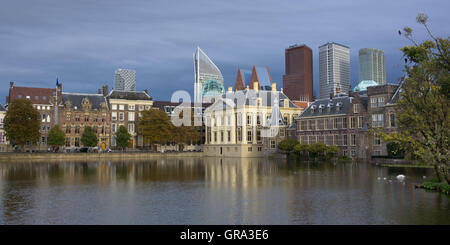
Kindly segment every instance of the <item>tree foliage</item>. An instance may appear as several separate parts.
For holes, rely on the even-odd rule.
[[[16,144],[22,147],[26,144],[27,141],[34,144],[39,140],[40,134],[40,114],[33,106],[30,100],[24,99],[16,99],[9,104],[4,120],[4,127],[7,139],[13,144]]]
[[[280,150],[288,153],[293,151],[295,146],[298,144],[298,141],[294,139],[287,139],[280,141],[278,145],[278,149],[280,149]]]
[[[117,146],[121,147],[122,149],[128,147],[129,147],[130,143],[131,135],[125,127],[126,126],[120,125],[116,134],[116,140]]]
[[[428,32],[430,39],[420,43],[416,42],[412,35],[412,29],[408,27],[403,28],[405,37],[411,41],[413,45],[401,48],[405,57],[405,67],[406,77],[401,85],[401,90],[399,99],[396,105],[396,112],[398,124],[398,133],[388,135],[382,132],[383,139],[387,141],[396,141],[401,143],[403,147],[411,149],[416,157],[429,164],[434,165],[438,178],[443,175],[449,184],[450,182],[449,166],[450,162],[449,142],[450,130],[449,126],[450,118],[450,110],[449,91],[450,75],[449,71],[450,65],[449,39],[436,37],[430,31],[427,24],[428,17],[423,14],[419,14],[416,19],[418,23],[422,24]]]
[[[308,145],[308,151],[312,157],[316,157],[320,155],[322,155],[326,153],[328,148],[325,143],[321,143],[317,142],[319,143],[315,143]]]
[[[143,136],[144,144],[153,144],[158,143],[163,144],[173,139],[172,130],[173,130],[173,126],[166,112],[156,109],[149,109],[151,110],[146,110],[142,112],[142,117],[139,121],[138,127],[139,133]]]
[[[60,125],[54,125],[50,130],[48,134],[47,144],[51,146],[63,146],[65,143],[65,135],[64,130],[63,132],[59,126]]]
[[[98,145],[98,140],[96,134],[90,126],[86,126],[82,135],[81,140],[82,144],[87,147],[94,147]]]

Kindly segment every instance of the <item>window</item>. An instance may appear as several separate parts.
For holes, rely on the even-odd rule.
[[[89,116],[87,115],[85,115],[84,120],[85,122],[89,122]]]
[[[93,119],[93,122],[98,122],[98,116],[95,115]]]
[[[128,121],[134,121],[135,119],[135,113],[133,112],[128,112]]]
[[[228,131],[227,134],[228,135],[227,140],[229,142],[231,142],[231,131]]]
[[[258,147],[258,151],[262,151],[262,147]]]
[[[382,127],[384,126],[383,119],[383,114],[372,114],[372,127]]]
[[[71,126],[66,126],[66,134],[70,134],[71,132]]]
[[[26,96],[26,99],[30,99],[30,96]],[[44,142],[43,141],[43,143],[44,143]]]
[[[66,147],[70,147],[70,139],[72,138],[68,137],[67,137],[65,141],[65,145]]]
[[[353,107],[353,112],[355,113],[359,113],[359,104],[354,104]]]
[[[119,112],[119,120],[122,121],[124,120],[124,113],[123,112]]]
[[[339,135],[333,135],[333,141],[334,145],[341,145],[341,142],[339,142]]]
[[[353,150],[351,152],[352,157],[356,157],[356,152],[357,151]]]
[[[243,130],[239,127],[238,126],[237,133],[237,141],[239,141],[239,143],[242,139],[242,134],[241,130]]]
[[[128,110],[135,110],[135,105],[128,105]]]
[[[252,142],[252,131],[250,128],[247,132],[247,142]]]
[[[46,114],[42,114],[42,122],[45,122],[46,120]]]
[[[112,112],[112,116],[111,120],[116,121],[117,119],[117,112]]]
[[[351,145],[354,146],[356,145],[356,135],[355,134],[351,134]]]
[[[248,147],[248,152],[252,152],[252,147]]]
[[[133,123],[129,123],[128,126],[128,132],[130,133],[134,133],[135,131],[135,124]]]
[[[76,126],[75,129],[75,133],[78,134],[80,133],[80,126]]]
[[[270,148],[274,149],[276,147],[276,143],[275,140],[271,140]]]
[[[112,104],[112,110],[117,110],[117,104]]]
[[[37,110],[40,110],[41,108],[42,107],[38,105],[37,108]]]
[[[256,131],[257,135],[257,142],[261,142],[261,131],[259,130]]]
[[[330,128],[329,125],[329,120],[328,119],[324,119],[325,123],[325,129],[329,129]]]
[[[42,144],[45,144],[45,137],[43,137],[45,136],[41,137],[41,140]],[[27,97],[28,97],[28,96],[27,95]]]
[[[93,126],[93,131],[96,135],[98,132],[98,126]]]
[[[280,128],[279,130],[279,134],[282,138],[283,137],[285,136],[285,132],[284,128]]]
[[[363,116],[359,116],[358,119],[358,128],[362,128],[363,126]]]
[[[45,101],[48,99],[46,98],[48,97],[44,96],[41,98]]]
[[[101,134],[103,134],[103,136],[106,132],[106,126],[102,126],[101,130]]]
[[[111,125],[111,129],[114,134],[116,131],[116,124],[114,123],[112,124]]]
[[[18,97],[20,100],[22,97],[22,95],[19,94]]]
[[[257,115],[257,125],[261,125],[260,116],[261,115]]]
[[[343,145],[346,146],[347,146],[348,142],[347,135],[343,135]]]
[[[381,145],[381,139],[379,135],[375,134],[374,137],[374,144],[377,145]]]
[[[70,122],[71,118],[71,114],[66,114],[66,121],[69,122]]]
[[[252,121],[251,119],[252,119],[251,115],[247,115],[247,125],[251,125]]]
[[[351,118],[350,128],[353,129],[355,128],[356,124],[356,117],[351,117],[350,120]]]
[[[224,140],[224,133],[222,130],[220,133],[220,142],[223,142]]]
[[[214,142],[217,142],[217,132],[214,132]]]
[[[379,97],[378,100],[378,105],[379,107],[384,106],[384,97]]]
[[[80,115],[76,115],[75,117],[75,121],[78,121],[79,123],[80,119]]]
[[[122,104],[119,105],[119,110],[124,110],[124,105]]]
[[[392,113],[390,115],[390,127],[396,127],[395,124],[395,115],[396,114]]]
[[[116,136],[112,136],[111,139],[111,146],[116,146]]]
[[[338,118],[333,118],[333,129],[337,129],[338,127]]]
[[[348,118],[344,117],[342,119],[342,128],[345,129],[347,128],[347,119]]]
[[[377,98],[371,98],[371,106],[372,108],[376,108],[377,106]]]
[[[148,105],[146,105],[145,108],[145,110],[150,110],[150,106]]]
[[[309,120],[310,126],[310,130],[314,130],[316,128],[315,125],[315,120]]]
[[[139,111],[143,111],[144,109],[144,105],[139,105]]]
[[[380,150],[376,150],[375,153],[376,156],[380,156],[381,155],[381,151]]]

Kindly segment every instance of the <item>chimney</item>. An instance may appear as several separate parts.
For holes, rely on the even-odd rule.
[[[257,93],[259,89],[259,83],[260,82],[257,81],[253,82],[253,88]]]
[[[229,86],[228,88],[228,92],[231,93],[232,91],[232,86]]]
[[[10,87],[11,89],[14,85],[14,82],[10,81]]]
[[[98,94],[102,94],[102,92],[100,88],[98,90]]]
[[[108,89],[108,85],[104,85],[103,87],[102,85],[103,92],[103,96],[107,96],[109,92]]]
[[[273,93],[274,92],[276,91],[276,83],[272,83],[271,86],[272,84],[271,88]]]

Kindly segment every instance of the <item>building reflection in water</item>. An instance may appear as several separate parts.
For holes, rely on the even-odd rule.
[[[0,224],[208,224],[412,224],[416,223],[431,224],[445,224],[450,222],[447,218],[450,213],[450,201],[439,194],[413,190],[413,185],[431,172],[427,169],[401,169],[374,167],[365,163],[314,163],[256,158],[206,158],[156,158],[140,161],[60,162],[28,162],[0,163]],[[406,183],[397,182],[394,177],[399,174],[407,175]]]

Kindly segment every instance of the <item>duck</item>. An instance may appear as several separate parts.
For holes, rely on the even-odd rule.
[[[401,181],[405,179],[406,176],[401,174],[396,177],[396,178]]]

